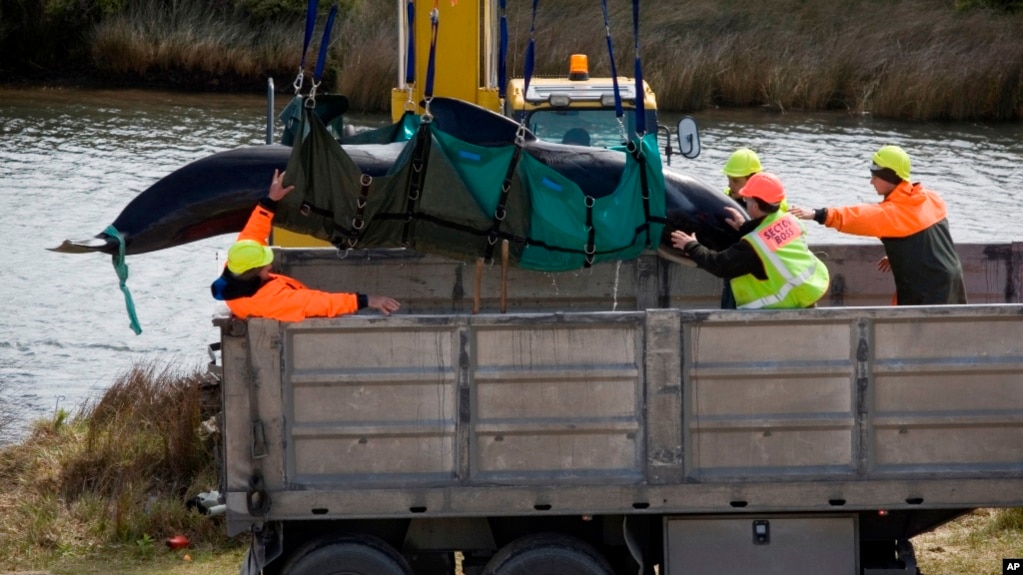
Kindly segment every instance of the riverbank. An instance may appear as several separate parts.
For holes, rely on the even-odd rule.
[[[1023,10],[1011,10],[1020,2],[935,2],[928,0],[838,0],[826,3],[777,0],[752,6],[727,0],[692,0],[682,3],[645,4],[640,13],[640,50],[645,78],[655,87],[662,111],[690,112],[719,107],[762,107],[780,112],[830,110],[908,120],[1015,121],[1023,119],[1023,44],[1016,39],[1023,26]],[[145,86],[193,90],[263,90],[266,76],[293,79],[300,61],[305,19],[303,2],[286,1],[218,3],[184,0],[168,4],[153,0],[142,0],[120,10],[43,17],[31,26],[0,28],[0,48],[7,56],[0,70],[8,81],[83,83],[92,86]],[[393,2],[345,1],[338,15],[324,85],[348,96],[355,111],[386,112],[397,73],[397,9]],[[590,0],[564,0],[541,4],[535,18],[537,73],[563,75],[569,53],[588,53],[594,75],[608,75],[610,68],[601,9]],[[510,73],[521,76],[532,16],[530,2],[516,2],[508,6]],[[632,74],[631,6],[619,1],[609,10],[618,71]],[[52,37],[46,26],[70,28],[83,44],[64,52],[46,42],[25,42],[24,33]],[[0,0],[1,14],[17,16],[25,3]],[[305,63],[311,69],[316,49],[315,42]]]

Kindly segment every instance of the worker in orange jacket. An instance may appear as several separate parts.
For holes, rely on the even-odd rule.
[[[802,219],[813,219],[819,223],[849,234],[878,237],[884,246],[887,256],[878,263],[878,270],[892,272],[896,285],[895,304],[902,305],[966,304],[967,300],[961,263],[950,234],[946,204],[936,193],[910,181],[910,157],[899,146],[884,146],[874,154],[871,169],[871,184],[883,198],[880,203],[816,209],[793,206],[789,212]]]
[[[283,187],[284,172],[275,171],[267,197],[261,199],[235,242],[228,251],[227,264],[223,273],[211,286],[214,298],[225,302],[236,317],[243,319],[251,317],[262,317],[292,322],[311,317],[331,317],[353,313],[368,307],[387,315],[399,309],[399,302],[390,297],[355,293],[333,293],[310,289],[296,279],[269,272],[274,255],[267,243],[278,202],[293,190],[294,186]]]

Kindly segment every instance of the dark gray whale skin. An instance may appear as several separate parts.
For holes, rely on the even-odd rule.
[[[241,230],[258,200],[265,195],[275,169],[284,171],[293,148],[281,145],[264,145],[240,148],[215,154],[188,164],[157,181],[125,206],[112,225],[124,238],[126,255],[146,253]],[[668,246],[667,236],[674,227],[695,233],[703,244],[714,249],[723,249],[738,239],[736,232],[725,222],[725,207],[742,208],[719,190],[665,165],[663,172],[665,181],[667,225],[661,242]],[[625,166],[625,153],[606,149],[564,145],[540,140],[524,129],[522,136],[526,151],[579,185],[584,192],[594,197],[602,197],[613,192]],[[430,111],[438,128],[464,141],[481,146],[506,146],[515,141],[520,125],[506,117],[458,100],[434,98]],[[399,142],[394,144],[342,145],[345,151],[363,172],[375,177],[385,175],[407,143]],[[118,253],[118,241],[113,235],[102,232],[85,240],[68,240],[50,250],[65,253]]]

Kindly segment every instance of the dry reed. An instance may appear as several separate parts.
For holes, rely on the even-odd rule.
[[[201,388],[206,379],[198,371],[182,373],[168,366],[138,365],[115,381],[100,398],[74,415],[60,411],[51,419],[38,421],[25,441],[5,448],[0,459],[0,480],[10,489],[0,496],[0,509],[5,517],[0,534],[0,570],[40,564],[59,556],[85,555],[106,545],[136,545],[139,550],[152,550],[152,543],[179,532],[208,547],[226,543],[222,524],[187,509],[184,501],[200,492],[217,488],[213,437],[202,433]]]
[[[1015,38],[1023,25],[1023,13],[1007,14],[980,9],[959,12],[949,3],[924,0],[806,2],[797,0],[777,0],[755,4],[725,0],[690,0],[647,4],[642,8],[639,40],[644,75],[657,90],[660,109],[683,112],[715,107],[762,107],[774,110],[844,110],[851,113],[919,120],[1023,120],[1023,44]],[[232,14],[214,13],[201,2],[177,2],[180,13],[170,14],[157,0],[148,0],[128,15],[106,21],[95,32],[92,53],[98,67],[111,75],[139,75],[152,79],[181,76],[199,85],[219,85],[231,78],[250,78],[252,86],[262,86],[264,77],[276,74],[291,79],[298,67],[303,25],[299,18],[285,19],[255,30]],[[354,2],[340,13],[331,48],[331,89],[347,94],[355,111],[387,111],[397,78],[397,11],[393,2]],[[593,75],[610,75],[611,66],[599,4],[585,0],[541,3],[535,19],[536,74],[563,75],[570,53],[589,53]],[[631,3],[611,2],[609,10],[616,68],[620,75],[634,74]],[[510,36],[508,70],[520,76],[533,15],[529,1],[508,5]]]

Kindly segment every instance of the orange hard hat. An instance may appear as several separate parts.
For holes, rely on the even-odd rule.
[[[761,172],[751,175],[747,182],[739,192],[740,196],[758,198],[770,204],[777,204],[782,202],[785,198],[784,188],[780,180],[776,175],[766,172]]]

